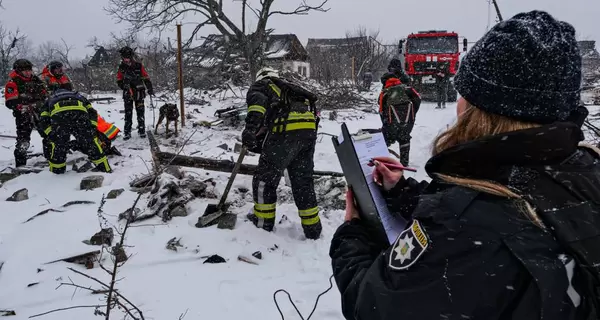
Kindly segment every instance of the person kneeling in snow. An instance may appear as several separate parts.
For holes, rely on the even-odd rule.
[[[91,107],[91,103],[84,97],[77,93],[63,89],[58,89],[45,103],[42,108],[40,124],[48,138],[50,144],[49,161],[50,171],[57,174],[65,173],[66,167],[66,159],[69,148],[71,135],[74,135],[79,145],[83,147],[82,151],[88,155],[98,171],[107,172],[112,172],[106,156],[96,135],[96,127],[95,123],[98,117],[96,111]]]
[[[116,147],[112,146],[112,143],[117,137],[120,132],[120,130],[117,126],[112,123],[106,122],[98,113],[97,121],[90,121],[97,127],[96,134],[101,146],[107,156],[112,155],[120,156],[122,155]],[[75,151],[81,151],[85,149],[75,140],[70,140],[70,150]],[[94,112],[98,112],[94,110]]]

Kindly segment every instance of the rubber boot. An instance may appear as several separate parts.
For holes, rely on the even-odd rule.
[[[265,230],[266,231],[270,232],[273,230],[275,223],[275,218],[271,219],[265,219],[257,217],[253,212],[247,214],[247,219],[251,221],[257,228],[261,228]]]
[[[306,238],[309,239],[314,240],[319,239],[322,231],[322,225],[320,221],[315,224],[309,225],[302,225]]]
[[[400,162],[405,166],[409,166],[409,159],[410,147],[410,143],[402,145],[401,145],[399,150],[400,152]]]

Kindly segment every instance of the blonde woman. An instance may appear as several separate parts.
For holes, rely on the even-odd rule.
[[[432,183],[405,179],[400,171],[390,170],[385,164],[399,162],[390,158],[377,158],[375,179],[386,192],[389,208],[411,222],[393,244],[378,243],[361,221],[350,192],[347,196],[346,220],[333,237],[330,253],[335,278],[342,297],[342,310],[346,319],[374,320],[445,319],[596,319],[596,296],[584,290],[598,286],[594,278],[585,278],[580,263],[561,242],[563,235],[556,236],[554,225],[560,227],[561,218],[588,216],[591,220],[578,220],[592,239],[598,238],[599,223],[597,218],[600,182],[600,160],[595,150],[578,146],[583,137],[579,125],[588,113],[579,106],[581,74],[581,60],[572,26],[556,20],[545,12],[534,11],[520,14],[497,25],[476,44],[465,58],[455,79],[455,86],[462,96],[457,105],[457,123],[433,142],[433,156],[425,166]]]

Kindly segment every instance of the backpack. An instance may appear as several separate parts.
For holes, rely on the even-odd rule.
[[[558,242],[576,262],[576,273],[572,280],[577,288],[582,300],[581,309],[583,319],[598,319],[600,308],[600,174],[590,174],[588,170],[581,170],[581,166],[572,166],[577,157],[588,157],[593,153],[600,152],[600,150],[589,151],[580,149],[570,158],[557,167],[550,166],[536,170],[542,177],[542,182],[537,186],[552,193],[543,193],[552,195],[551,199],[533,196],[528,198],[528,202],[532,204],[548,231],[552,233]],[[589,166],[599,166],[600,155],[595,155],[595,162]],[[549,190],[560,190],[553,192]]]
[[[404,124],[405,123],[411,123],[415,121],[415,115],[413,103],[409,96],[406,94],[407,86],[403,84],[399,84],[383,89],[383,95],[385,103],[383,112],[389,123],[395,122]]]

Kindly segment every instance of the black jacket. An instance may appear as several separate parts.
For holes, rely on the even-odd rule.
[[[376,242],[358,219],[345,223],[337,231],[332,241],[330,252],[334,274],[342,297],[342,309],[346,319],[374,320],[387,319],[543,319],[578,319],[584,319],[585,308],[590,300],[580,294],[582,289],[577,273],[572,277],[574,263],[552,235],[535,225],[525,213],[521,202],[459,186],[449,185],[436,178],[437,174],[498,182],[533,198],[549,207],[553,199],[562,198],[567,190],[549,182],[557,171],[571,171],[582,177],[600,177],[600,163],[597,156],[586,149],[577,149],[582,132],[576,125],[564,123],[493,136],[461,145],[433,157],[426,165],[427,173],[434,178],[431,184],[419,183],[412,179],[402,180],[388,195],[388,205],[397,213],[414,221],[392,246]]]

